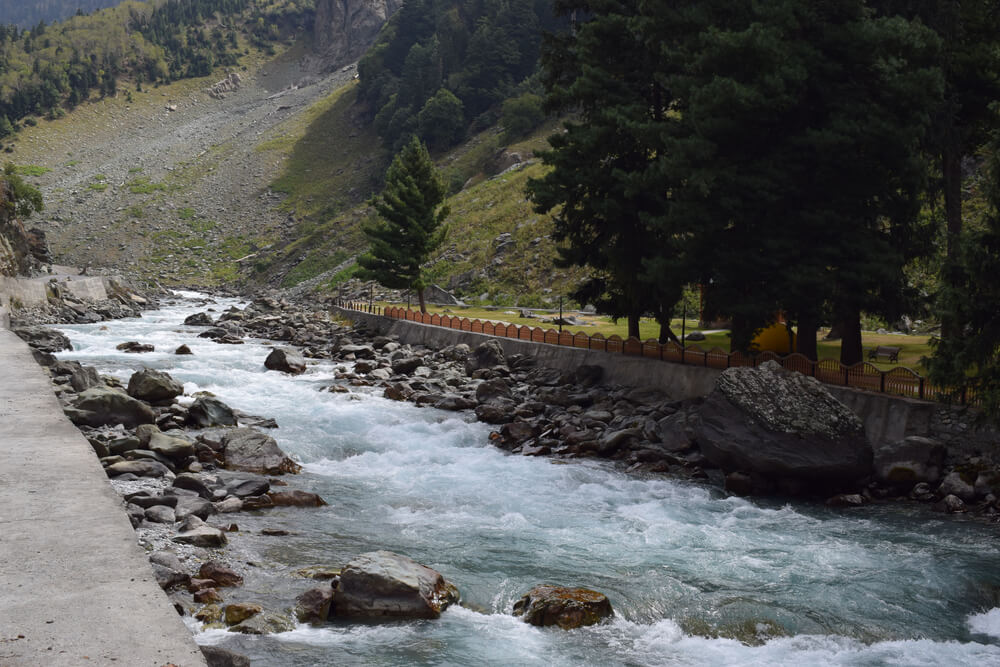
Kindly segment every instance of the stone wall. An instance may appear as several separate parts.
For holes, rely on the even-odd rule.
[[[585,364],[601,366],[608,382],[626,385],[656,387],[677,400],[708,395],[721,371],[715,369],[675,364],[602,352],[489,336],[345,310],[340,311],[346,318],[360,322],[382,333],[397,335],[403,342],[437,348],[464,342],[473,347],[486,340],[498,340],[507,355],[522,354],[534,356],[540,365],[566,370]],[[827,385],[830,392],[862,419],[869,441],[874,445],[895,442],[909,435],[922,435],[940,440],[954,457],[985,454],[1000,461],[1000,434],[993,428],[977,427],[975,410]]]

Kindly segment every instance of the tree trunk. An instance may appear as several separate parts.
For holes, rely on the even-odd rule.
[[[962,214],[962,189],[961,152],[956,144],[948,144],[942,151],[942,173],[944,184],[944,198],[946,225],[946,257],[943,275],[944,280],[949,283],[954,283],[954,264],[957,260],[958,248],[963,225]],[[941,335],[943,339],[953,338],[961,328],[962,324],[946,313],[942,318]]]
[[[631,337],[640,338],[640,331],[639,326],[640,318],[640,314],[629,314],[627,318],[628,326],[628,336]]]
[[[815,362],[818,358],[817,340],[818,320],[814,316],[808,315],[804,315],[799,317],[795,351]]]
[[[733,315],[731,322],[730,335],[731,339],[730,352],[748,352],[753,341],[753,330],[750,326],[747,318],[741,315]]]
[[[424,296],[424,288],[420,287],[422,288],[417,289],[418,300],[421,314],[425,314],[427,312],[426,307]]]
[[[842,333],[840,362],[847,366],[853,365],[863,360],[863,353],[860,318],[860,309],[852,306],[844,310],[841,317]]]
[[[670,326],[670,319],[666,317],[659,320],[660,330],[658,340],[659,344],[664,344],[669,341],[672,341],[681,344],[681,342]]]

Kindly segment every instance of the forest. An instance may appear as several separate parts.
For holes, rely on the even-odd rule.
[[[42,20],[26,31],[10,24],[0,27],[0,139],[15,131],[20,121],[33,122],[31,116],[58,117],[94,94],[102,96],[115,95],[123,79],[140,90],[143,85],[155,85],[183,78],[207,76],[220,66],[236,66],[248,43],[266,50],[276,43],[291,38],[311,26],[314,10],[311,0],[169,0],[158,2],[128,2],[87,15],[77,15],[49,26]]]
[[[919,1],[693,0],[667,3],[642,0],[556,0],[556,11],[575,20],[572,30],[547,38],[541,58],[547,110],[568,118],[542,157],[551,170],[529,183],[529,195],[538,213],[554,212],[561,266],[586,266],[591,276],[577,291],[577,299],[627,321],[634,336],[640,315],[653,314],[662,324],[661,339],[674,337],[668,324],[685,285],[701,286],[707,316],[730,320],[732,349],[749,350],[754,333],[783,317],[800,353],[815,360],[817,326],[830,323],[841,335],[841,361],[848,366],[862,361],[861,318],[864,312],[893,321],[904,313],[924,313],[942,323],[929,369],[934,380],[961,389],[973,383],[994,413],[1000,412],[1000,302],[995,275],[1000,274],[1000,10],[995,2],[928,3]]]

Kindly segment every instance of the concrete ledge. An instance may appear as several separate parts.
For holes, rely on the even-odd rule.
[[[0,665],[62,666],[109,665],[157,667],[170,663],[183,667],[206,665],[191,635],[153,577],[152,570],[121,505],[89,443],[66,418],[43,370],[35,363],[28,347],[10,331],[0,331],[0,358],[3,370],[0,386],[0,618],[3,631],[0,643]]]

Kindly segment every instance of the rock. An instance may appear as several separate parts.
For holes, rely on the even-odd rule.
[[[410,375],[419,367],[424,363],[423,359],[419,357],[407,357],[405,358],[396,360],[392,362],[391,366],[393,374],[406,375]]]
[[[835,398],[816,379],[782,369],[776,362],[767,362],[756,368],[729,368],[721,374],[713,391],[698,409],[700,420],[695,430],[696,439],[706,459],[724,470],[757,473],[782,482],[798,482],[800,487],[811,492],[820,492],[851,484],[871,473],[872,451],[859,418]]]
[[[920,436],[910,436],[893,443],[883,443],[875,447],[873,464],[876,477],[879,481],[890,484],[900,484],[911,485],[921,482],[935,484],[940,480],[945,461],[946,449],[940,441]]]
[[[190,545],[209,548],[216,548],[224,546],[227,542],[225,534],[220,530],[210,526],[204,524],[182,532],[173,537],[173,541]]]
[[[836,508],[859,507],[867,504],[865,497],[860,494],[838,494],[826,500],[825,504],[830,507]]]
[[[60,332],[40,326],[19,326],[13,328],[12,332],[18,336],[34,349],[46,353],[55,353],[60,351],[73,349],[70,340]]]
[[[209,579],[203,579],[195,577],[191,577],[187,586],[188,591],[193,593],[202,590],[210,588],[215,588],[215,582]]]
[[[141,424],[150,424],[155,422],[155,416],[150,406],[116,389],[101,386],[87,389],[79,395],[70,408],[64,410],[73,423],[78,425],[97,426],[121,424],[127,427],[134,427]]]
[[[151,434],[147,447],[152,451],[172,459],[179,460],[185,459],[195,453],[195,448],[194,443],[183,438],[167,435],[158,431]]]
[[[122,343],[116,346],[116,349],[128,353],[146,353],[155,351],[155,347],[150,344],[144,344],[134,341],[127,341],[129,342]]]
[[[286,455],[278,446],[275,440],[269,436],[249,428],[238,428],[226,434],[222,440],[226,468],[270,475],[299,472],[301,468]]]
[[[354,355],[355,359],[364,359],[371,360],[376,358],[376,353],[374,347],[371,345],[359,345],[349,344],[340,347],[339,352],[342,356]]]
[[[110,465],[105,470],[106,474],[112,478],[127,474],[135,475],[138,477],[162,477],[172,475],[171,471],[164,465],[158,461],[146,459],[141,460],[125,461]]]
[[[187,344],[183,344],[177,348],[174,353],[176,355],[193,355],[193,353]]]
[[[156,563],[151,563],[151,567],[158,584],[164,591],[178,586],[186,586],[190,580],[190,576],[186,572],[171,569]]]
[[[602,456],[611,456],[628,441],[643,438],[643,429],[638,427],[632,427],[616,431],[611,431],[605,434],[598,446],[598,453]]]
[[[290,619],[280,614],[269,612],[264,612],[255,615],[240,623],[232,626],[228,629],[232,632],[239,632],[244,634],[259,635],[273,634],[283,632],[288,632],[295,629],[294,622]]]
[[[282,348],[274,348],[264,362],[265,367],[270,370],[276,370],[295,375],[301,374],[305,372],[306,368],[305,362],[303,358],[290,350]]]
[[[476,370],[492,368],[505,365],[506,362],[502,347],[498,341],[494,340],[488,340],[479,345],[466,357],[465,364],[466,373],[471,376]]]
[[[270,483],[263,477],[250,478],[234,480],[227,485],[227,490],[230,495],[241,498],[266,494],[270,488]]]
[[[216,398],[203,396],[196,399],[189,409],[186,420],[188,424],[200,428],[205,428],[213,426],[235,426],[237,421],[234,411],[227,405]]]
[[[211,316],[206,312],[201,312],[188,316],[183,323],[190,326],[213,326],[214,322]]]
[[[427,286],[424,290],[424,297],[426,302],[439,305],[462,305],[462,302],[449,292],[435,284]]]
[[[307,590],[296,597],[295,613],[299,622],[325,622],[329,619],[331,605],[334,595],[334,589],[328,585]]]
[[[193,615],[198,620],[204,623],[221,623],[222,619],[222,608],[217,604],[208,604]],[[203,650],[207,647],[202,647]]]
[[[215,646],[208,646],[202,645],[200,648],[205,658],[208,667],[250,667],[251,663],[248,657],[230,650]]]
[[[575,382],[583,387],[592,387],[599,384],[603,377],[604,371],[603,367],[595,365],[581,365],[574,370]]]
[[[245,620],[264,611],[261,605],[252,603],[234,603],[226,606],[224,610],[224,619],[226,624],[232,626],[240,623]]]
[[[938,488],[938,494],[943,496],[954,495],[966,502],[970,502],[976,499],[975,482],[975,478],[973,475],[970,481],[962,472],[954,471],[946,476]]]
[[[475,400],[466,398],[462,396],[454,394],[446,394],[443,398],[435,403],[433,407],[441,410],[454,411],[466,410],[475,408],[479,404]]]
[[[142,368],[131,376],[128,383],[127,393],[134,398],[152,403],[169,402],[174,398],[183,394],[183,385],[175,380],[168,373],[148,368]]]
[[[504,424],[513,420],[516,404],[512,401],[508,400],[498,401],[479,405],[475,409],[475,413],[479,421],[490,424]]]
[[[242,511],[244,508],[244,503],[241,498],[233,497],[229,497],[215,504],[216,511],[219,513],[233,513]]]
[[[274,506],[279,506],[316,507],[329,505],[326,501],[317,494],[300,490],[289,490],[287,491],[272,491],[268,493]]]
[[[175,510],[175,514],[178,521],[185,519],[191,515],[203,520],[216,513],[216,509],[211,501],[198,497],[187,497],[179,499]]]
[[[172,483],[174,487],[196,492],[202,498],[208,500],[212,500],[214,496],[213,490],[200,475],[189,473],[181,473],[175,477]]]
[[[967,511],[966,505],[959,496],[951,495],[947,495],[931,507],[935,511],[951,513],[962,513]]]
[[[339,617],[354,617],[437,618],[445,608],[459,599],[458,590],[443,578],[441,574],[404,556],[386,551],[377,551],[360,555],[348,563],[342,570],[339,585],[335,592],[332,613]]]
[[[570,629],[592,625],[614,613],[606,595],[587,589],[550,586],[537,586],[520,598],[514,605],[513,612],[515,616],[523,616],[524,621],[534,626],[548,626],[557,625],[563,629]]]
[[[222,602],[223,598],[216,588],[212,587],[208,587],[206,588],[202,588],[194,592],[193,597],[195,602],[203,604],[208,604]]]
[[[175,514],[173,509],[164,505],[156,505],[145,509],[145,520],[157,523],[162,523],[171,524],[175,522]]]
[[[738,496],[749,496],[753,494],[754,488],[752,477],[746,473],[740,472],[731,472],[726,475],[724,487],[726,491]]]
[[[101,387],[105,385],[101,379],[96,368],[87,366],[82,366],[73,372],[70,377],[70,384],[76,392],[80,393],[94,387]]]
[[[235,571],[218,561],[211,560],[203,563],[198,572],[198,577],[202,579],[208,579],[214,581],[217,586],[222,587],[230,587],[241,586],[243,583],[243,578]]]
[[[498,399],[509,399],[511,396],[511,389],[509,383],[502,378],[495,378],[481,382],[476,389],[476,399],[481,403],[490,403]]]
[[[685,338],[685,342],[701,342],[706,340],[706,336],[703,332],[696,330],[686,334]]]

